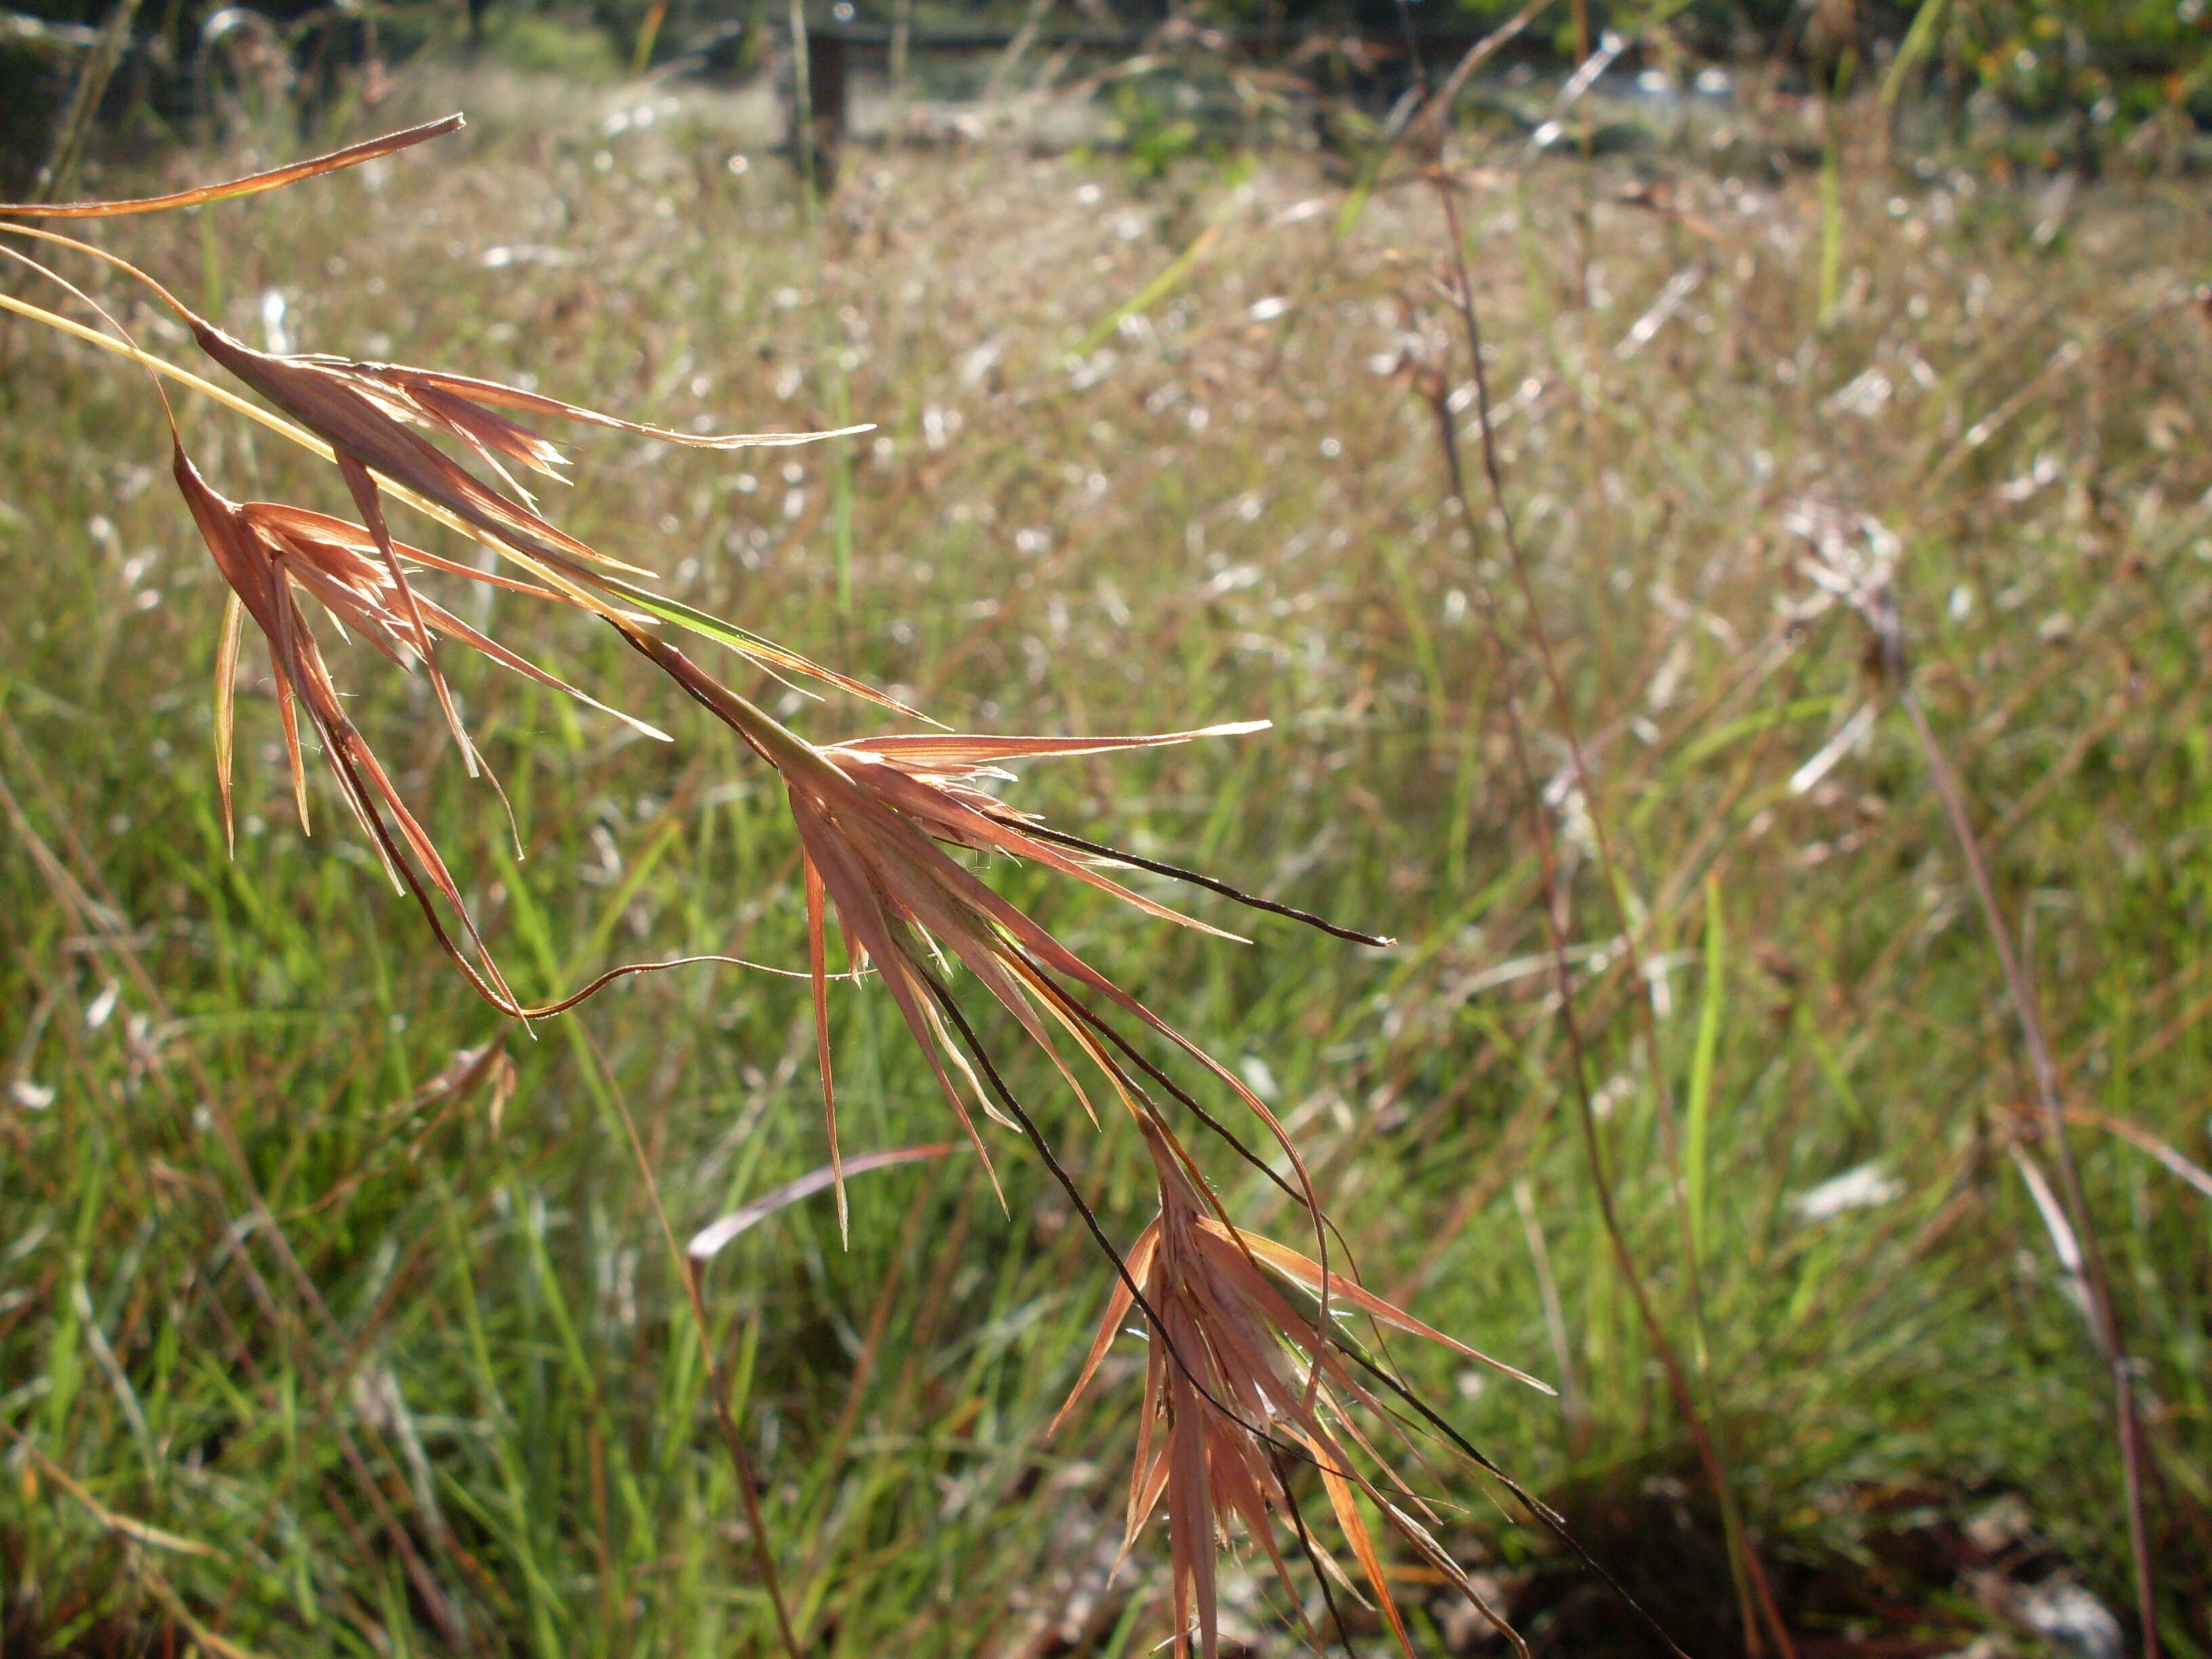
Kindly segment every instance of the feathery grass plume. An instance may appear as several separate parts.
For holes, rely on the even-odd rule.
[[[297,596],[310,593],[343,631],[349,626],[403,670],[416,660],[430,664],[432,635],[441,633],[665,742],[667,734],[605,705],[407,588],[398,560],[561,603],[577,603],[562,594],[462,565],[320,513],[271,501],[234,502],[210,486],[189,457],[159,376],[152,379],[169,428],[174,480],[230,593],[217,649],[214,739],[226,842],[234,854],[233,796],[235,681],[246,617],[251,615],[266,642],[302,830],[312,830],[298,715],[302,702],[344,799],[397,887],[416,897],[440,944],[480,993],[508,1013],[525,1013],[492,960],[446,864],[366,741],[344,714],[320,647]],[[98,317],[143,363],[148,361],[112,313],[82,289],[11,247],[0,252],[60,287]],[[447,899],[483,967],[472,963],[444,927],[430,894]],[[475,772],[471,744],[448,697],[444,699],[456,735]]]
[[[1194,1626],[1203,1659],[1218,1653],[1216,1555],[1233,1520],[1264,1553],[1295,1608],[1303,1606],[1277,1537],[1277,1516],[1285,1516],[1316,1570],[1358,1595],[1351,1577],[1316,1541],[1302,1517],[1289,1476],[1299,1462],[1317,1469],[1334,1516],[1377,1607],[1407,1656],[1413,1650],[1360,1502],[1364,1498],[1428,1565],[1454,1586],[1525,1656],[1526,1647],[1433,1534],[1436,1514],[1391,1470],[1346,1408],[1355,1404],[1395,1425],[1396,1420],[1344,1362],[1340,1338],[1322,1311],[1304,1312],[1284,1294],[1285,1284],[1431,1340],[1549,1394],[1548,1386],[1436,1330],[1297,1251],[1233,1226],[1174,1136],[1151,1114],[1139,1117],[1158,1182],[1159,1212],[1129,1249],[1086,1361],[1053,1430],[1087,1389],[1132,1306],[1140,1305],[1150,1332],[1145,1395],[1125,1525],[1124,1556],[1164,1498],[1169,1511],[1175,1654],[1188,1655]],[[1355,1453],[1379,1467],[1393,1496],[1355,1463]]]
[[[403,611],[398,582],[368,556],[375,545],[368,530],[302,509],[264,502],[234,503],[210,486],[173,433],[173,473],[199,532],[231,592],[217,662],[216,744],[227,837],[231,832],[234,678],[244,618],[250,616],[266,641],[302,829],[311,827],[298,710],[303,705],[343,797],[398,888],[415,896],[443,947],[483,994],[509,1012],[522,1012],[482,939],[457,884],[434,843],[368,744],[346,715],[299,596],[311,593],[341,625],[349,624],[396,663],[428,659],[430,634],[442,632],[550,686],[592,702],[561,679],[509,651],[428,600],[411,595]],[[430,897],[433,890],[450,905],[477,959],[473,963],[448,933]],[[408,547],[404,551],[419,562],[483,576]]]
[[[904,714],[915,713],[871,687],[752,634],[669,601],[612,573],[651,578],[654,573],[610,556],[547,521],[502,462],[511,462],[559,482],[567,459],[556,446],[502,410],[572,421],[687,447],[720,450],[788,447],[873,429],[866,424],[828,432],[691,434],[636,422],[499,383],[434,370],[313,354],[279,355],[257,350],[180,307],[182,315],[204,354],[331,445],[343,478],[393,572],[403,603],[410,597],[390,550],[378,479],[387,479],[453,514],[494,549],[580,601],[597,592],[622,602],[592,605],[604,615],[645,613],[713,636],[774,672],[815,679]],[[424,430],[456,441],[494,471],[507,489],[489,486],[421,434]]]
[[[1142,1094],[1117,1050],[1133,1056],[1092,1000],[1130,1015],[1221,1079],[1263,1123],[1292,1163],[1301,1200],[1320,1228],[1320,1211],[1298,1152],[1273,1113],[1235,1075],[946,853],[945,846],[1018,858],[1082,881],[1147,914],[1226,939],[1238,938],[1128,889],[1104,872],[1116,863],[1188,873],[1052,831],[975,786],[1000,760],[1106,752],[1260,730],[1264,721],[1144,737],[1043,738],[921,734],[869,738],[823,746],[807,742],[697,666],[676,646],[625,625],[623,635],[738,736],[781,777],[800,839],[823,1102],[834,1162],[836,1155],[836,1103],[828,1030],[826,922],[833,906],[854,966],[869,965],[884,981],[963,1128],[990,1164],[955,1073],[989,1115],[1006,1121],[945,1029],[932,963],[947,952],[966,967],[1053,1061],[1096,1121],[1090,1100],[1053,1039],[1056,1024],[1097,1066],[1133,1113]],[[1257,908],[1326,923],[1220,883],[1192,877]]]
[[[384,557],[403,611],[421,623],[384,521],[380,479],[445,514],[541,580],[605,616],[644,614],[714,639],[773,672],[817,680],[908,715],[921,716],[870,687],[727,623],[623,580],[654,574],[605,555],[548,522],[506,468],[508,461],[557,480],[565,458],[556,446],[501,410],[571,421],[692,447],[721,450],[798,445],[872,430],[866,423],[831,432],[693,434],[635,422],[556,398],[463,374],[329,356],[258,352],[198,314],[148,272],[95,245],[18,220],[108,217],[199,205],[270,191],[387,155],[461,127],[458,114],[276,169],[171,194],[126,201],[62,204],[0,204],[0,231],[66,247],[101,261],[148,288],[184,321],[205,354],[329,444],[355,502]],[[414,428],[455,441],[494,470],[506,490],[485,485]],[[433,653],[425,663],[442,708],[473,769],[473,758]]]
[[[172,418],[173,470],[194,518],[234,592],[218,653],[217,755],[227,829],[230,820],[232,689],[244,615],[251,613],[268,640],[302,823],[309,819],[295,705],[304,699],[346,799],[395,881],[417,898],[440,943],[481,993],[509,1014],[545,1013],[579,999],[530,1010],[517,1002],[489,956],[445,864],[356,730],[342,716],[325,662],[293,595],[301,587],[404,666],[419,660],[471,775],[481,766],[435,652],[441,634],[603,709],[598,702],[521,659],[415,592],[408,568],[434,568],[591,611],[626,630],[654,619],[714,637],[775,675],[813,678],[908,714],[915,712],[855,679],[622,578],[653,574],[609,557],[545,520],[508,465],[559,480],[563,453],[513,415],[550,416],[698,448],[783,447],[850,433],[691,434],[649,426],[486,380],[402,365],[254,350],[196,313],[147,271],[92,243],[13,219],[22,216],[90,218],[184,207],[272,189],[396,151],[459,126],[458,116],[249,178],[134,202],[72,204],[62,213],[0,203],[0,232],[71,250],[104,263],[149,289],[183,319],[206,355],[307,428],[280,428],[298,442],[326,444],[362,520],[359,526],[300,508],[255,502],[241,508],[213,489],[189,460]],[[507,557],[536,581],[493,578],[396,541],[384,515],[386,487]],[[143,353],[106,309],[66,280],[33,265],[95,312],[149,371],[179,373]],[[483,969],[473,966],[439,921],[431,890],[450,903]],[[449,440],[490,469],[504,489],[489,486],[422,434]]]
[[[343,631],[349,628],[403,669],[422,661],[436,676],[432,640],[441,633],[664,742],[667,734],[597,700],[411,591],[403,562],[588,611],[603,609],[586,598],[477,569],[394,540],[387,533],[286,503],[234,502],[210,486],[190,458],[159,375],[114,315],[82,289],[10,247],[0,253],[59,286],[98,317],[149,371],[167,418],[173,453],[172,472],[200,534],[230,590],[217,650],[214,739],[226,841],[234,853],[233,777],[235,682],[245,618],[251,615],[266,642],[302,830],[313,828],[298,717],[302,702],[346,802],[397,887],[416,899],[438,942],[478,992],[507,1013],[526,1016],[554,1009],[526,1009],[515,999],[489,953],[441,854],[364,738],[348,719],[298,594],[311,594]],[[439,697],[473,775],[479,769],[471,743],[441,678]],[[434,891],[449,904],[477,961],[457,944],[437,913]],[[633,964],[599,978],[568,1002],[591,994],[608,978],[642,969]],[[70,240],[35,233],[46,240],[82,247]]]

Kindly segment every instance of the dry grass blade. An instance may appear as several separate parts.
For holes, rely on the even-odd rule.
[[[840,1182],[841,1175],[858,1175],[878,1169],[942,1158],[956,1149],[952,1143],[938,1143],[888,1149],[861,1155],[842,1164],[842,1171],[830,1166],[820,1167],[787,1182],[697,1231],[685,1249],[695,1273],[738,1237],[781,1209]]]
[[[64,204],[0,204],[0,216],[45,219],[86,219],[115,217],[191,207],[262,193],[392,155],[462,128],[465,117],[457,112],[433,121],[385,135],[319,156],[224,182],[150,198]]]
[[[226,1559],[222,1552],[200,1540],[180,1536],[108,1509],[16,1426],[0,1419],[0,1426],[24,1455],[27,1471],[32,1469],[76,1503],[101,1528],[135,1544],[167,1552],[220,1560]],[[35,1480],[27,1478],[22,1484],[27,1494],[35,1490]]]
[[[1407,122],[1403,133],[1409,134],[1424,123],[1444,123],[1465,85],[1476,70],[1529,26],[1552,3],[1552,0],[1528,0],[1521,9],[1472,46],[1443,82],[1426,97],[1415,119]]]
[[[2212,1172],[2184,1156],[2168,1142],[2128,1121],[2091,1109],[2067,1106],[2064,1115],[2067,1121],[2102,1129],[2138,1148],[2202,1194],[2212,1198]]]
[[[234,707],[237,670],[241,648],[245,609],[234,590],[226,600],[216,665],[216,697],[214,718],[214,747],[228,854],[235,858],[235,827],[233,804],[233,766],[234,739]]]
[[[446,427],[489,462],[495,450],[552,477],[566,459],[557,447],[538,434],[490,411],[503,409],[594,426],[690,447],[716,450],[800,446],[827,439],[862,434],[876,429],[871,422],[819,431],[724,434],[685,432],[628,420],[551,397],[484,380],[428,369],[318,356],[305,359],[388,387],[395,410],[422,424]]]
[[[1188,731],[1161,734],[1078,737],[945,734],[894,734],[848,741],[836,746],[841,750],[871,754],[894,760],[907,770],[959,781],[981,775],[992,762],[1020,758],[1073,757],[1129,750],[1175,745],[1205,738],[1245,735],[1269,729],[1271,721],[1255,720],[1224,723]]]

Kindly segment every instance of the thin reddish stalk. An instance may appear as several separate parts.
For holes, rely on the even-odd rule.
[[[1515,757],[1530,806],[1547,901],[1544,909],[1585,1146],[1602,1225],[1721,1512],[1747,1655],[1760,1659],[1759,1620],[1763,1618],[1784,1659],[1795,1659],[1796,1649],[1761,1567],[1745,1535],[1741,1510],[1714,1435],[1699,1409],[1686,1370],[1663,1328],[1620,1221],[1589,1084],[1588,1050],[1577,1006],[1565,926],[1565,895],[1560,884],[1552,830],[1528,744],[1496,605],[1479,582],[1487,640],[1497,663]],[[1595,832],[1603,880],[1616,909],[1632,987],[1641,976],[1634,957],[1633,927],[1613,878],[1618,869],[1547,631],[1544,629],[1528,566],[1508,499],[1497,451],[1482,337],[1456,205],[1440,150],[1435,178],[1447,226],[1455,277],[1454,303],[1468,343],[1484,469],[1503,543],[1527,614],[1525,624],[1538,656]],[[1431,402],[1452,490],[1471,552],[1479,558],[1483,540],[1468,493],[1455,422],[1441,383],[1432,389]],[[1643,1006],[1654,1087],[1664,1090],[1647,1006]],[[1694,1297],[1697,1284],[1694,1253],[1688,1260]]]
[[[1911,725],[1990,934],[2021,1034],[2066,1207],[2079,1242],[2094,1334],[2112,1380],[2115,1429],[2122,1468],[2128,1534],[2145,1659],[2159,1659],[2154,1562],[2148,1534],[2142,1467],[2142,1430],[2135,1392],[2133,1361],[2126,1348],[2101,1249],[2070,1139],[2056,1068],[2033,988],[2013,943],[1959,783],[1912,686],[1893,594],[1885,591],[1868,620],[1874,626],[1900,702]]]

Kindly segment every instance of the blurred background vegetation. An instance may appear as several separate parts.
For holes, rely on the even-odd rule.
[[[49,161],[55,122],[96,58],[94,111],[112,131],[139,139],[197,131],[211,94],[268,94],[280,82],[315,114],[349,104],[346,75],[368,63],[387,70],[426,50],[467,46],[525,69],[585,75],[689,68],[722,76],[755,71],[785,52],[793,8],[778,0],[267,0],[252,6],[205,0],[15,0],[0,15],[0,156],[20,176]],[[2091,165],[2148,123],[2212,123],[2212,9],[2203,0],[1582,0],[1559,7],[1506,56],[1540,69],[1571,67],[1615,33],[1631,44],[1630,64],[1763,66],[1798,88],[1827,94],[1887,80],[1940,89],[1946,121],[1955,129],[1978,113],[2063,125],[2072,152]],[[807,0],[800,9],[819,36],[884,51],[896,34],[902,72],[920,87],[957,83],[965,64],[1018,40],[1035,58],[1061,52],[1101,63],[1178,42],[1184,76],[1226,67],[1314,72],[1324,42],[1358,63],[1360,90],[1386,104],[1425,54],[1438,61],[1517,9],[1505,0]],[[1317,85],[1343,84],[1323,69]]]
[[[2134,1613],[2108,1377],[2055,1223],[2014,1014],[1924,760],[1860,623],[1832,585],[1892,581],[1933,729],[1958,770],[2056,1055],[2142,1401],[2165,1648],[2212,1656],[2212,219],[2203,210],[2208,23],[2200,7],[1936,0],[1919,7],[1590,6],[1564,1],[1467,90],[1444,136],[1484,318],[1502,462],[1557,643],[1554,689],[1527,652],[1530,617],[1486,536],[1470,545],[1436,444],[1476,431],[1464,351],[1437,286],[1451,235],[1418,164],[1389,149],[1409,17],[1432,76],[1504,9],[1140,9],[1065,1],[810,17],[854,41],[851,124],[822,196],[800,191],[791,135],[788,8],[371,6],[284,17],[151,1],[9,23],[4,118],[22,188],[131,194],[285,158],[456,106],[463,133],[384,167],[100,235],[255,343],[435,363],[672,423],[878,429],[841,446],[735,458],[580,443],[563,522],[666,575],[671,590],[980,729],[1118,732],[1267,716],[1268,733],[1119,760],[1028,769],[1019,800],[1136,848],[1402,937],[1367,954],[1269,924],[1254,949],[1197,939],[1000,871],[1008,891],[1219,1054],[1278,1106],[1375,1285],[1422,1316],[1559,1383],[1540,1402],[1406,1345],[1399,1357],[1455,1422],[1561,1508],[1698,1658],[1748,1651],[1721,1517],[1598,1216],[1575,1097],[1592,1090],[1627,1239],[1803,1659],[2116,1659],[2142,1642]],[[16,1655],[766,1654],[773,1631],[661,1228],[682,1235],[823,1161],[805,986],[701,968],[629,983],[532,1038],[460,994],[331,802],[303,837],[292,817],[276,709],[249,664],[240,681],[240,842],[226,856],[210,758],[220,588],[164,476],[158,410],[117,362],[11,319],[0,330],[0,1648]],[[1150,1652],[1166,1631],[1152,1538],[1110,1581],[1139,1358],[1119,1354],[1061,1437],[1043,1438],[1107,1290],[1084,1228],[1018,1146],[1001,1156],[1006,1208],[965,1156],[871,1175],[854,1186],[851,1248],[822,1200],[781,1212],[715,1264],[706,1281],[769,1524],[811,1653],[1048,1658]],[[794,851],[768,780],[604,639],[495,600],[501,636],[678,736],[672,749],[478,666],[455,665],[528,857],[470,784],[418,681],[341,659],[357,718],[457,866],[494,945],[528,993],[617,960],[703,950],[796,967],[805,959]],[[1652,1651],[1599,1587],[1474,1487],[1437,1470],[1449,1533],[1547,1656]],[[944,1107],[879,998],[838,1001],[848,1150],[945,1139]],[[1016,1080],[1125,1241],[1148,1190],[1126,1135],[1095,1134],[1041,1064]],[[187,400],[187,435],[232,493],[345,510],[321,470]],[[1559,848],[1585,1052],[1564,1042],[1534,814]],[[1247,1577],[1224,1591],[1245,1655],[1291,1655],[1293,1617]],[[1408,1573],[1425,1651],[1503,1652],[1439,1588]],[[183,337],[110,273],[69,266],[155,350]],[[866,711],[781,705],[810,738],[878,729]],[[1231,1206],[1257,1225],[1287,1224],[1257,1179],[1229,1178]],[[1536,727],[1534,799],[1513,766],[1508,708]],[[1586,797],[1560,733],[1588,744],[1599,798]]]

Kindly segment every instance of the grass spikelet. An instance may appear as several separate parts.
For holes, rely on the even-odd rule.
[[[989,1115],[1004,1118],[949,1037],[934,994],[942,958],[957,959],[1054,1062],[1095,1119],[1096,1112],[1054,1040],[1054,1025],[1092,1060],[1133,1113],[1143,1094],[1116,1048],[1132,1054],[1106,1024],[1100,1009],[1117,1007],[1218,1077],[1264,1123],[1293,1163],[1302,1200],[1319,1226],[1319,1210],[1296,1149],[1273,1115],[1239,1079],[948,854],[946,847],[1018,858],[1075,878],[1153,916],[1226,938],[1237,937],[1132,890],[1106,873],[1104,866],[1127,860],[1111,849],[1050,836],[1035,821],[975,786],[1001,760],[1155,746],[1258,729],[1248,723],[1147,737],[1067,738],[935,734],[877,738],[821,747],[805,741],[656,636],[624,626],[624,636],[738,735],[782,777],[803,853],[819,1063],[834,1165],[837,1129],[826,1011],[826,920],[833,908],[855,967],[871,966],[882,980],[965,1131],[990,1164],[967,1103],[972,1095]]]
[[[19,210],[0,204],[0,233],[68,249],[106,264],[150,290],[184,322],[205,355],[301,423],[284,434],[311,447],[326,444],[412,621],[420,623],[383,514],[387,484],[579,605],[611,620],[656,619],[714,640],[775,674],[814,680],[909,717],[925,717],[875,689],[738,626],[665,598],[625,577],[654,580],[655,572],[608,556],[550,523],[507,470],[507,462],[558,480],[567,459],[557,446],[501,410],[557,418],[686,447],[720,450],[789,447],[872,430],[867,423],[821,432],[691,434],[647,425],[493,381],[437,370],[316,354],[276,354],[252,349],[193,311],[149,272],[100,246],[9,217]],[[492,469],[506,489],[487,484],[422,434],[425,430],[455,442]],[[466,756],[471,753],[434,656],[426,662],[437,697]],[[191,383],[198,379],[131,344],[130,354],[149,369]],[[69,330],[66,321],[9,298],[8,308]],[[127,334],[80,289],[63,283],[127,342]],[[152,206],[120,204],[132,211],[185,204],[182,198],[148,198]],[[87,336],[114,349],[112,338]],[[355,147],[368,160],[374,145]]]
[[[800,444],[872,429],[863,425],[831,432],[697,434],[649,426],[497,383],[435,370],[310,354],[277,355],[254,349],[179,304],[178,307],[204,353],[331,445],[352,497],[384,554],[404,602],[409,598],[383,520],[379,479],[390,480],[455,516],[487,544],[532,574],[609,617],[637,615],[629,605],[712,636],[774,671],[812,678],[907,714],[914,712],[858,681],[738,629],[661,600],[614,573],[649,579],[654,573],[605,554],[549,522],[506,469],[509,462],[556,480],[566,458],[556,446],[501,410],[552,416],[689,447],[723,450]],[[493,469],[507,489],[489,485],[422,435],[425,431],[453,440]]]
[[[1356,1460],[1382,1465],[1378,1452],[1346,1409],[1355,1405],[1395,1422],[1346,1364],[1324,1316],[1295,1307],[1284,1286],[1322,1292],[1387,1324],[1425,1337],[1547,1393],[1547,1385],[1437,1331],[1296,1251],[1230,1224],[1173,1135],[1149,1115],[1139,1119],[1158,1182],[1160,1212],[1130,1249],[1083,1368],[1054,1428],[1086,1390],[1132,1308],[1140,1304],[1150,1334],[1144,1403],[1125,1522],[1124,1554],[1164,1499],[1169,1513],[1175,1653],[1189,1654],[1194,1629],[1202,1659],[1216,1659],[1219,1645],[1215,1559],[1233,1523],[1263,1552],[1294,1607],[1301,1606],[1276,1531],[1298,1508],[1288,1476],[1298,1463],[1314,1467],[1370,1598],[1407,1656],[1413,1653],[1362,1500],[1524,1655],[1528,1650],[1433,1535],[1434,1514],[1384,1465],[1380,1484]],[[1327,1577],[1350,1589],[1354,1582],[1296,1519],[1295,1539]]]
[[[289,518],[272,520],[264,504],[241,507],[208,484],[179,441],[173,447],[173,474],[204,541],[246,617],[251,617],[267,646],[302,828],[310,828],[299,714],[303,704],[340,791],[397,886],[416,896],[447,953],[486,996],[512,1010],[516,1001],[483,943],[457,884],[432,841],[368,744],[344,714],[323,654],[298,599],[301,590],[315,594],[334,615],[355,623],[371,641],[398,659],[403,647],[420,653],[427,644],[429,628],[454,621],[435,605],[400,613],[376,584],[347,565],[341,543]],[[218,751],[226,818],[230,807],[231,690],[228,681],[218,685]],[[443,897],[458,919],[482,969],[456,945],[431,903],[430,890]],[[228,627],[218,664],[234,666],[234,630]]]

